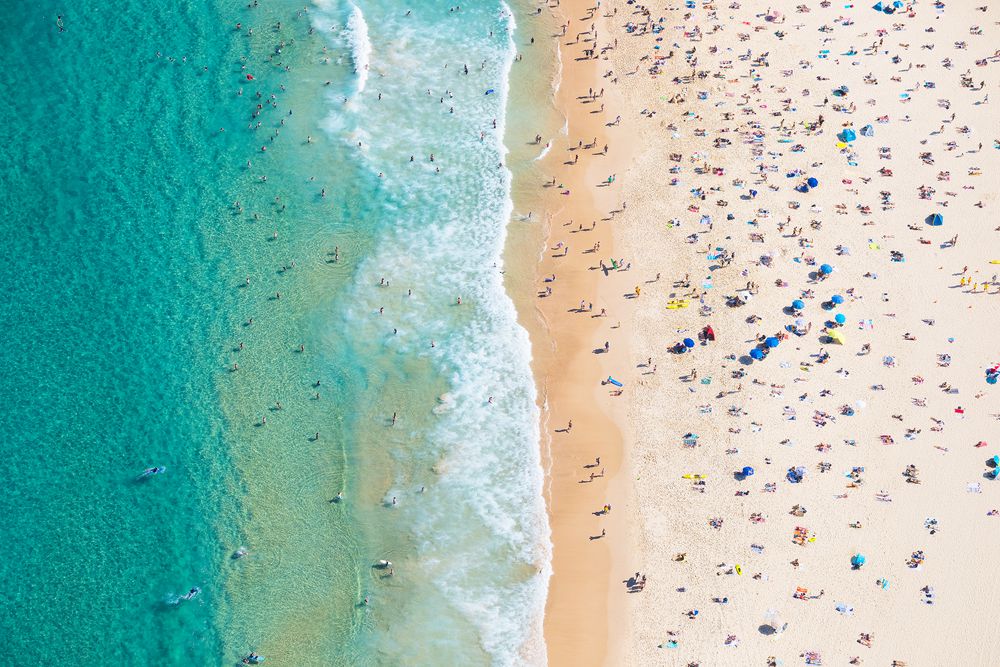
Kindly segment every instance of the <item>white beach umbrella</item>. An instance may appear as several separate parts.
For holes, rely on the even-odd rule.
[[[778,611],[772,609],[765,612],[764,619],[764,625],[771,628],[772,630],[771,634],[781,634],[786,629],[788,624],[784,621],[781,615]]]

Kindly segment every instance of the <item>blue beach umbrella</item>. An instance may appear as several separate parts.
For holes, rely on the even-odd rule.
[[[835,322],[840,325],[842,325],[846,323],[846,316],[842,313],[837,313],[834,318]]]
[[[764,359],[764,352],[758,348],[754,348],[749,352],[749,356],[755,360],[760,360]]]
[[[806,182],[810,188],[816,188],[819,184],[818,180],[814,177],[809,177]]]
[[[743,477],[748,477],[753,475],[754,474],[754,470],[751,466],[746,466],[742,469],[741,473]]]
[[[822,264],[819,269],[819,273],[826,275],[833,273],[833,267],[828,264]]]
[[[851,559],[851,564],[853,569],[859,569],[865,564],[866,560],[865,556],[861,554],[855,554]]]
[[[765,345],[770,348],[776,348],[780,342],[778,338],[774,337],[768,337],[765,341]]]
[[[926,222],[931,226],[939,226],[943,225],[943,216],[939,213],[935,213],[927,217]]]
[[[831,302],[834,304],[839,305],[843,303],[844,299],[841,295],[837,294],[836,294],[831,297]]]
[[[793,309],[797,310],[801,310],[805,308],[805,306],[804,301],[797,299],[791,303]]]
[[[854,130],[848,128],[839,133],[838,138],[842,141],[846,143],[852,142],[856,140],[856,134]]]
[[[683,341],[684,346],[688,348],[692,348],[695,347],[695,342],[693,339],[689,338],[685,338]]]

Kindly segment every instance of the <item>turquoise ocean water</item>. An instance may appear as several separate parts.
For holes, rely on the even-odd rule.
[[[4,138],[0,174],[2,328],[6,362],[0,375],[3,556],[0,560],[1,630],[8,664],[33,665],[68,659],[106,664],[234,664],[251,650],[287,665],[514,664],[543,661],[540,631],[549,553],[528,342],[503,287],[505,226],[512,215],[510,161],[529,169],[534,148],[501,144],[507,125],[526,131],[530,98],[547,94],[551,72],[518,73],[513,53],[546,28],[528,7],[481,0],[453,12],[443,3],[421,3],[408,9],[389,0],[295,3],[80,1],[67,8],[48,2],[12,4],[1,27]],[[167,466],[165,474],[135,479],[148,466]],[[391,559],[394,575],[372,565]]]

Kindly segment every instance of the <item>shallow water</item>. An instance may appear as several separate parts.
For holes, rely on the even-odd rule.
[[[10,539],[0,578],[11,602],[0,626],[16,664],[38,664],[64,655],[120,663],[229,663],[253,649],[279,664],[507,664],[541,660],[540,617],[548,574],[548,533],[542,500],[536,409],[527,338],[503,289],[501,254],[510,207],[511,172],[501,167],[513,19],[499,1],[404,12],[390,2],[321,3],[307,8],[285,1],[250,10],[239,3],[118,4],[116,9],[85,0],[56,29],[55,12],[18,7],[0,32],[12,60],[1,76],[13,102],[7,109],[6,169],[0,174],[5,229],[2,320],[8,339],[8,364],[0,384],[5,406],[0,469],[9,481],[2,527]],[[167,472],[136,483],[135,476],[151,465],[166,465]],[[393,560],[394,577],[371,566],[382,558]],[[202,592],[189,601],[177,598],[193,586]]]

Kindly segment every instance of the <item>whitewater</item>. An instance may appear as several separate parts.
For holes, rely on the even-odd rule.
[[[512,210],[510,171],[503,165],[508,149],[503,144],[516,25],[512,10],[502,1],[463,5],[460,12],[420,9],[408,14],[391,2],[321,3],[312,21],[348,58],[330,61],[330,67],[351,68],[353,84],[329,93],[330,114],[321,124],[333,139],[353,148],[356,161],[378,179],[377,189],[365,195],[378,202],[377,214],[364,221],[374,232],[374,243],[357,261],[352,284],[334,305],[336,325],[354,331],[350,354],[365,371],[376,413],[399,416],[394,424],[377,423],[358,436],[365,488],[354,491],[371,508],[361,515],[370,541],[383,545],[376,557],[391,557],[397,573],[392,589],[373,584],[371,648],[385,658],[428,664],[488,663],[500,665],[545,664],[542,618],[550,569],[550,546],[539,449],[539,418],[528,337],[504,288],[502,254]]]

